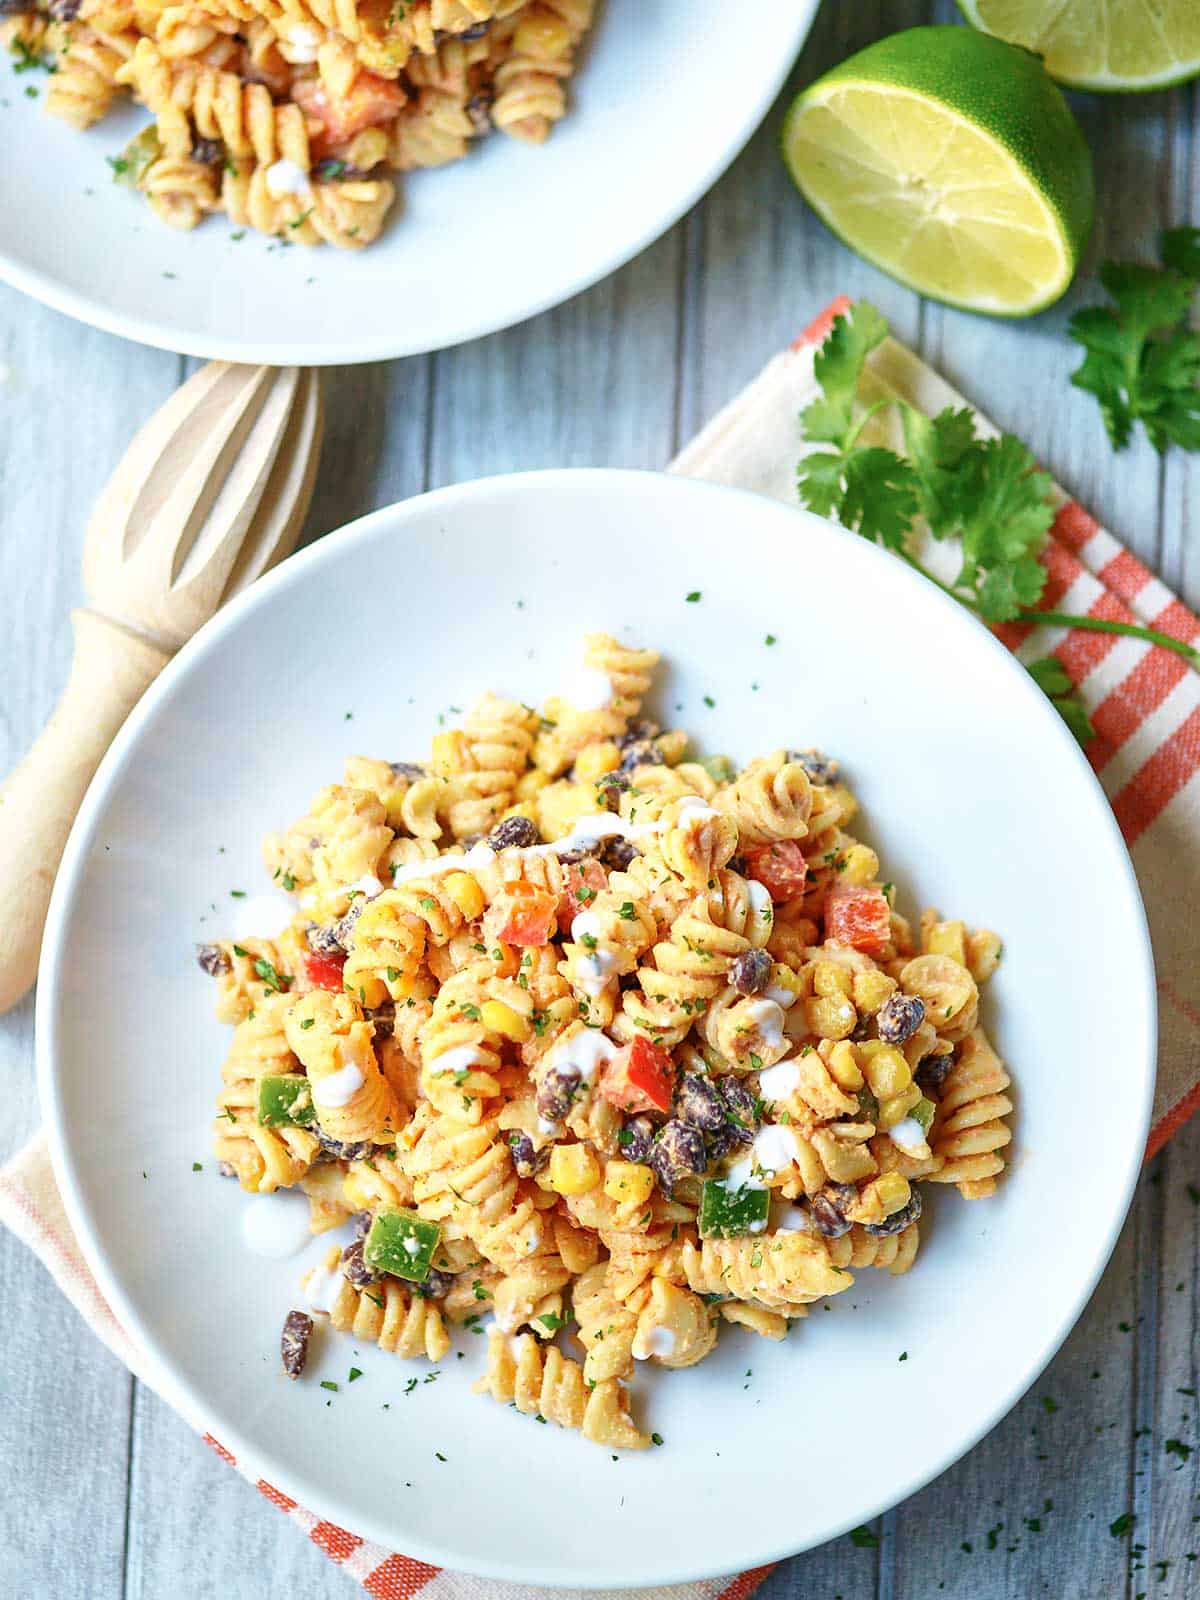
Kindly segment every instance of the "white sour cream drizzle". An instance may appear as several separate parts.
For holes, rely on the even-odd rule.
[[[639,1330],[631,1346],[631,1352],[636,1360],[645,1360],[652,1357],[669,1358],[673,1355],[676,1347],[676,1338],[672,1329],[665,1326],[652,1327],[644,1336]]]
[[[256,938],[275,939],[285,931],[297,915],[296,905],[280,893],[269,892],[237,901],[232,918],[232,936],[235,941]]]
[[[798,997],[795,992],[781,985],[772,985],[763,990],[763,998],[773,1002],[786,1012],[796,1003]]]
[[[360,894],[369,899],[374,898],[384,891],[384,884],[375,874],[367,873],[354,883],[346,887],[346,893]]]
[[[561,697],[577,710],[586,711],[599,711],[609,707],[613,697],[613,686],[606,674],[597,667],[582,666],[564,675],[565,683]]]
[[[465,1044],[451,1048],[430,1060],[428,1069],[435,1075],[452,1074],[486,1064],[486,1060],[477,1045]]]
[[[732,1192],[742,1188],[761,1189],[766,1187],[765,1177],[785,1170],[796,1161],[799,1149],[794,1130],[787,1126],[767,1124],[760,1129],[749,1152],[729,1168],[723,1180],[725,1187]],[[765,1224],[760,1224],[751,1231],[760,1231]]]
[[[266,186],[272,197],[278,198],[285,195],[307,198],[311,192],[308,174],[296,163],[287,159],[281,159],[268,168],[265,177]]]
[[[576,958],[575,968],[580,986],[592,998],[598,997],[619,971],[620,959],[618,953],[598,943],[594,948],[589,949],[584,944],[584,952]],[[578,945],[588,938],[601,942],[604,938],[602,923],[593,911],[584,910],[575,917],[571,926],[571,937]]]
[[[767,999],[755,999],[747,1002],[743,1014],[750,1025],[755,1028],[765,1048],[772,1050],[782,1050],[784,1046],[784,1011],[775,1001]]]
[[[578,1069],[582,1081],[590,1083],[600,1067],[615,1057],[619,1048],[602,1030],[594,1028],[584,1028],[556,1045],[548,1058],[550,1064],[558,1068],[573,1067]]]
[[[747,894],[752,913],[764,922],[773,920],[774,915],[772,898],[766,886],[754,879],[747,879]]]
[[[926,1135],[920,1123],[914,1118],[909,1117],[902,1120],[889,1130],[889,1137],[898,1148],[907,1153],[912,1153],[926,1147]]]
[[[760,1092],[766,1100],[783,1101],[798,1088],[800,1079],[799,1061],[793,1057],[761,1071],[759,1077]]]
[[[790,1205],[779,1212],[773,1224],[773,1232],[815,1232],[815,1226],[810,1215],[800,1207]]]
[[[365,1079],[358,1065],[351,1061],[329,1076],[311,1081],[310,1086],[314,1104],[319,1107],[334,1109],[345,1107],[363,1086]]]
[[[333,1306],[344,1278],[340,1270],[340,1262],[335,1262],[332,1268],[328,1269],[322,1264],[316,1265],[302,1281],[302,1287],[311,1309],[328,1314],[332,1311]]]
[[[299,1253],[312,1239],[309,1223],[310,1211],[307,1195],[297,1192],[254,1196],[248,1201],[242,1213],[241,1228],[244,1245],[254,1254],[273,1259],[284,1259]]]
[[[296,65],[316,63],[322,38],[315,28],[304,24],[299,24],[291,27],[288,31],[286,37],[290,52],[290,61]]]

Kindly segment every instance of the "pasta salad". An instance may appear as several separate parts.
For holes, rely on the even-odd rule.
[[[390,174],[440,166],[463,158],[474,142],[495,128],[526,143],[541,143],[566,110],[565,85],[593,16],[592,0],[191,0],[0,0],[0,35],[23,66],[48,65],[45,109],[83,131],[104,117],[118,98],[129,93],[153,118],[122,152],[109,157],[117,181],[140,191],[163,222],[189,230],[213,211],[282,241],[359,248],[377,239],[397,194]]]
[[[662,729],[641,714],[658,656],[596,633],[585,640],[584,692],[533,708],[488,694],[416,764],[355,757],[296,823],[264,844],[278,896],[265,904],[261,934],[201,946],[199,962],[215,978],[218,1017],[235,1025],[218,1098],[214,1145],[223,1173],[258,1195],[295,1187],[307,1195],[313,1233],[342,1228],[283,1327],[284,1371],[300,1377],[317,1319],[406,1358],[443,1359],[453,1326],[488,1324],[481,1392],[612,1449],[647,1446],[626,1387],[639,1362],[683,1369],[705,1359],[728,1323],[778,1341],[813,1303],[846,1290],[860,1267],[905,1273],[918,1254],[923,1183],[953,1184],[969,1200],[992,1195],[1005,1164],[1010,1078],[979,1023],[979,992],[1001,957],[998,936],[927,910],[915,930],[896,910],[876,852],[852,834],[857,802],[836,761],[816,750],[778,750],[739,769],[727,757],[690,758],[686,733]]]

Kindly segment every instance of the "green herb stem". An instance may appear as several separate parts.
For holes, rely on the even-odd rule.
[[[1096,617],[1033,609],[1020,611],[1018,621],[1066,626],[1074,629],[1122,635],[1143,640],[1176,653],[1194,667],[1200,669],[1200,651],[1183,641],[1154,628]]]

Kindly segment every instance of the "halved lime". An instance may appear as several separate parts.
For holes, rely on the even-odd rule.
[[[1051,77],[1071,87],[1120,92],[1151,90],[1179,82],[1200,73],[1200,2],[1194,0],[1073,0],[957,0],[964,15],[975,26],[1003,40],[1026,47],[1041,56]]]
[[[853,56],[800,93],[788,112],[783,131],[783,154],[796,184],[819,215],[850,247],[896,278],[924,294],[959,307],[1001,316],[1029,315],[1058,299],[1070,283],[1091,225],[1094,199],[1093,171],[1086,143],[1062,95],[1032,54],[965,27],[921,27],[887,37]]]

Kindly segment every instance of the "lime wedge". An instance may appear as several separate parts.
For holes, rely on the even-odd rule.
[[[1072,87],[1106,91],[1142,91],[1168,86],[1200,73],[1200,4],[1195,0],[1061,0],[957,0],[964,15],[975,26],[996,37],[1025,47],[1042,56],[1048,73],[1058,81]]]
[[[1095,189],[1089,151],[1065,101],[1034,55],[961,26],[917,28],[885,38],[842,63],[796,97],[783,128],[783,154],[796,185],[827,225],[858,253],[905,284],[954,306],[1001,316],[1029,315],[1058,299],[1070,283],[1091,225]]]

